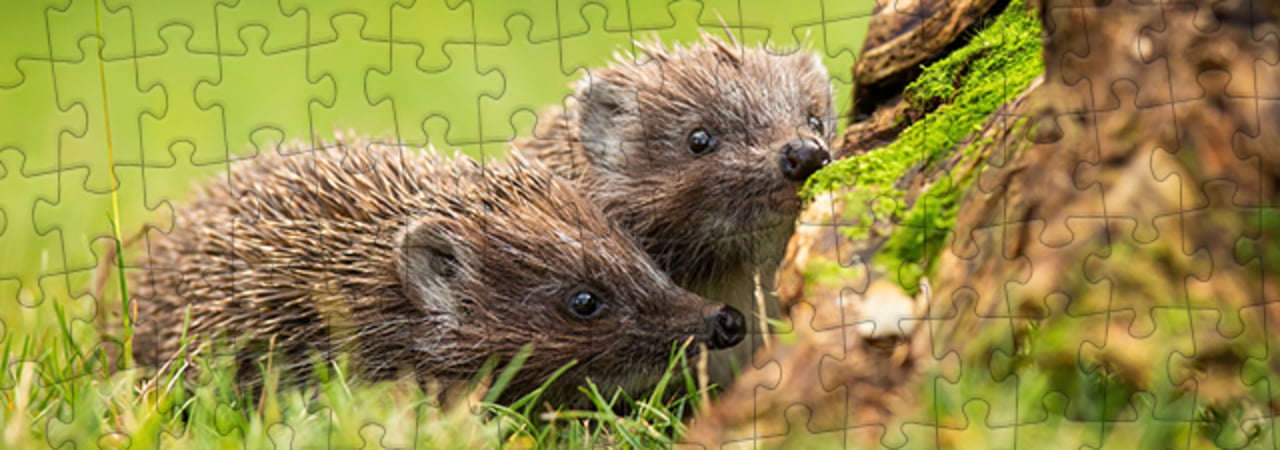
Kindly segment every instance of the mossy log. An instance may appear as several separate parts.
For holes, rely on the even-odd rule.
[[[1025,447],[1243,445],[1277,446],[1280,433],[1274,423],[1280,403],[1280,360],[1273,349],[1280,340],[1280,208],[1276,194],[1280,171],[1280,7],[1245,1],[1177,4],[1046,0],[1029,8],[1016,1],[958,50],[926,68],[902,95],[925,113],[897,117],[911,122],[883,145],[856,152],[820,173],[810,187],[813,198],[778,276],[779,299],[790,323],[729,391],[694,421],[687,440],[703,445],[756,442],[768,445]],[[994,57],[1007,71],[998,79],[954,75],[983,68]],[[971,123],[975,90],[999,104]],[[1017,45],[1027,17],[1035,21],[1036,46]],[[1016,57],[1030,50],[1038,64],[1031,75]],[[954,127],[970,127],[956,140]],[[953,86],[939,83],[950,72]]]

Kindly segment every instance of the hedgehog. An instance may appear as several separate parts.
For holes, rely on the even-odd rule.
[[[669,49],[658,41],[636,44],[648,58],[644,61],[617,53],[613,63],[580,79],[563,107],[553,107],[542,113],[533,137],[514,142],[514,151],[539,160],[587,193],[612,220],[637,239],[650,256],[681,286],[703,296],[755,314],[757,319],[776,313],[776,302],[757,302],[757,289],[768,291],[803,204],[797,190],[813,173],[830,162],[829,148],[835,137],[835,118],[828,74],[818,54],[802,51],[778,54],[762,47],[743,47],[727,31],[729,43],[703,31],[701,42]],[[734,369],[748,362],[754,347],[761,345],[766,326],[760,320],[751,320],[752,343],[713,356],[713,378],[726,385]]]
[[[176,209],[172,231],[149,234],[140,270],[130,273],[131,300],[136,307],[135,359],[155,367],[176,361],[184,331],[196,337],[193,354],[233,345],[241,383],[253,383],[269,360],[289,380],[304,379],[317,355],[325,362],[344,354],[363,380],[410,378],[454,387],[474,378],[490,358],[506,363],[528,345],[532,352],[500,399],[505,402],[533,391],[564,366],[570,367],[545,390],[543,400],[564,405],[579,404],[577,388],[589,379],[604,390],[640,391],[652,386],[667,367],[674,349],[685,343],[689,353],[730,348],[742,340],[746,329],[741,312],[681,289],[636,244],[581,193],[536,162],[514,155],[505,163],[482,164],[462,155],[447,159],[432,151],[368,141],[350,134],[327,147],[270,152],[233,164],[225,181],[199,186],[190,202]]]

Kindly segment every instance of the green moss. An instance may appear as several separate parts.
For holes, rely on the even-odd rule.
[[[954,223],[961,196],[971,182],[971,176],[946,174],[938,178],[908,209],[905,200],[906,193],[893,185],[911,169],[919,166],[927,172],[933,164],[949,156],[964,139],[978,129],[997,108],[1015,98],[1044,69],[1041,59],[1041,26],[1030,6],[1023,0],[1014,0],[998,17],[978,27],[979,31],[961,48],[924,68],[921,76],[906,88],[904,99],[916,110],[933,110],[905,129],[893,143],[868,153],[837,161],[813,176],[803,192],[806,198],[845,187],[846,217],[852,219],[843,231],[851,239],[870,239],[871,218],[899,224],[873,262],[905,288],[913,292],[918,279],[943,246]]]
[[[903,131],[896,141],[870,153],[837,161],[813,176],[806,187],[807,194],[831,191],[843,186],[887,186],[897,179],[907,168],[945,154],[966,136],[977,129],[994,110],[1020,93],[1044,69],[1041,60],[1041,27],[1025,0],[1014,0],[1000,16],[984,26],[967,44],[944,58],[924,68],[922,74],[906,88],[906,101],[920,109],[931,103],[943,103],[937,109]]]
[[[828,285],[841,286],[848,278],[849,272],[855,271],[861,266],[845,267],[835,261],[821,258],[816,258],[811,263],[806,265],[803,275],[806,282],[815,285]]]

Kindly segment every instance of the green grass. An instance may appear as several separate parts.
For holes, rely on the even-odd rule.
[[[505,445],[520,447],[549,447],[614,445],[637,447],[670,446],[683,430],[683,413],[700,407],[692,373],[675,367],[685,367],[681,351],[675,351],[665,376],[649,396],[635,400],[602,392],[590,384],[581,392],[599,408],[591,411],[555,411],[539,401],[543,388],[507,405],[493,403],[529,353],[518,355],[509,366],[482,371],[477,381],[490,379],[463,399],[441,406],[429,385],[425,391],[417,383],[399,382],[372,383],[353,380],[343,360],[317,367],[313,383],[299,387],[278,386],[276,374],[268,369],[261,396],[252,396],[235,384],[235,365],[227,361],[196,358],[195,366],[168,367],[154,374],[142,369],[121,370],[112,366],[100,349],[86,350],[75,344],[90,336],[77,336],[64,326],[54,335],[7,341],[0,356],[25,363],[8,365],[2,373],[6,389],[0,390],[5,446],[61,445],[66,442],[114,447],[266,448],[270,446],[355,448],[370,445],[430,448],[472,448]],[[621,417],[612,412],[614,404],[626,401],[633,412]],[[689,389],[687,395],[667,395],[675,389]],[[59,309],[54,309],[58,319],[65,320]]]
[[[0,449],[56,446],[262,448],[275,442],[300,447],[378,445],[416,447],[564,446],[665,444],[680,433],[683,407],[646,399],[615,399],[608,393],[588,393],[599,406],[615,401],[636,403],[629,416],[615,417],[605,408],[547,416],[539,403],[441,410],[416,386],[360,383],[334,367],[320,384],[305,391],[281,390],[261,399],[238,396],[225,369],[211,367],[193,385],[177,373],[162,374],[157,384],[141,369],[116,370],[107,363],[110,355],[129,355],[130,328],[103,335],[97,327],[104,314],[123,315],[123,271],[113,271],[106,298],[94,298],[89,288],[111,242],[130,239],[148,223],[164,228],[194,182],[217,180],[230,160],[249,157],[282,141],[328,135],[334,127],[459,150],[474,157],[501,158],[509,139],[530,134],[536,110],[562,102],[570,83],[586,75],[581,66],[599,66],[654,27],[665,43],[694,41],[700,28],[719,34],[717,11],[751,44],[767,39],[784,47],[803,39],[822,53],[835,82],[837,106],[847,110],[850,51],[859,47],[872,1],[779,3],[768,0],[721,2],[706,9],[694,2],[632,4],[626,12],[622,2],[564,1],[534,4],[418,1],[409,9],[387,4],[335,7],[325,2],[233,2],[191,5],[160,1],[52,1],[10,2],[0,9],[0,139],[0,396]],[[673,372],[670,388],[688,389],[689,378]],[[826,23],[803,18],[820,11],[834,18]],[[118,266],[137,255],[129,251],[113,262]]]

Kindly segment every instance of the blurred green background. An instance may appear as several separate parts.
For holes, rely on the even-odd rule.
[[[174,203],[180,201],[193,182],[213,179],[231,160],[250,157],[282,141],[330,136],[336,127],[417,144],[429,142],[439,148],[456,148],[477,157],[500,156],[510,139],[531,133],[537,111],[570,95],[569,84],[609,61],[615,51],[632,51],[632,41],[656,33],[666,43],[696,41],[699,28],[723,36],[718,13],[747,44],[766,42],[783,52],[802,44],[825,55],[840,111],[849,110],[849,70],[868,23],[874,0],[759,0],[647,2],[616,0],[509,1],[379,0],[357,2],[274,0],[123,1],[119,0],[0,0],[0,241],[0,336],[51,327],[52,321],[38,317],[55,303],[87,324],[96,312],[88,283],[108,243],[113,177],[117,183],[122,236],[134,235],[148,222],[167,229]],[[108,136],[114,152],[114,165],[108,155]]]

